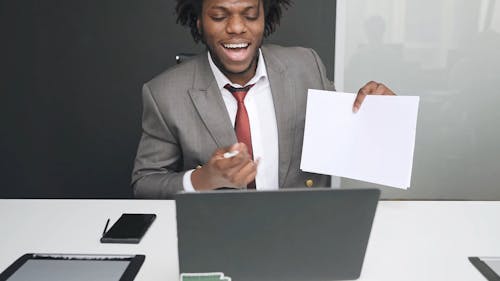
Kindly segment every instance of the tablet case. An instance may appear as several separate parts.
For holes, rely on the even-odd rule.
[[[109,230],[104,232],[100,240],[101,243],[117,243],[134,244],[138,244],[141,240],[144,235],[156,218],[156,214],[129,214],[125,213],[117,220]],[[119,236],[114,236],[113,231],[117,228],[121,228],[119,231]],[[139,223],[139,225],[134,225],[134,223]]]
[[[34,259],[70,260],[92,260],[93,256],[97,260],[129,260],[130,262],[125,270],[119,280],[109,280],[112,281],[133,281],[141,267],[145,259],[145,255],[93,255],[71,254],[47,254],[31,253],[27,253],[20,257],[13,263],[2,272],[0,274],[0,281],[6,281],[20,268],[29,260]],[[28,281],[33,281],[31,280],[25,280]]]
[[[477,257],[468,257],[469,261],[475,266],[488,281],[500,281],[500,276],[494,271],[485,263],[479,258]]]

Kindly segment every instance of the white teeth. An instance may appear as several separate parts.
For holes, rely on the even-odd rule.
[[[224,47],[230,49],[244,48],[248,47],[249,44],[247,43],[241,43],[237,44],[224,44]]]

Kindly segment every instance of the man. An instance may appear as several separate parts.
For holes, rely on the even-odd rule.
[[[293,187],[330,186],[329,176],[303,172],[299,170],[304,128],[307,92],[308,88],[333,90],[335,85],[326,78],[324,66],[317,54],[311,49],[262,45],[263,38],[273,32],[279,22],[282,10],[290,4],[290,0],[177,0],[178,23],[189,26],[195,41],[201,40],[207,48],[207,52],[168,70],[144,85],[143,90],[143,132],[137,153],[132,179],[135,195],[144,198],[167,198],[180,191],[198,191],[222,188],[255,188],[259,190]],[[395,95],[382,84],[371,82],[360,89],[353,107],[354,112],[358,111],[365,96],[369,94]]]

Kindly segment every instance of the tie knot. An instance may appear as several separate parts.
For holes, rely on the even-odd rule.
[[[230,85],[231,84],[227,84],[223,87],[226,89],[236,98],[238,102],[243,102],[244,99],[247,93],[255,84],[251,84],[241,88],[237,88]]]

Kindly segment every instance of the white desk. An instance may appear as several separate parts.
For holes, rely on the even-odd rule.
[[[115,200],[0,200],[0,271],[2,271],[21,255],[30,252],[46,253],[145,254],[146,259],[136,279],[145,281],[162,280],[178,280],[177,241],[176,235],[175,206],[173,201]],[[450,280],[485,281],[483,277],[468,261],[467,256],[500,256],[500,202],[395,202],[383,201],[379,203],[360,281],[378,280]],[[107,218],[113,223],[122,212],[151,212],[157,214],[157,219],[139,245],[109,244],[100,244],[99,240]]]

